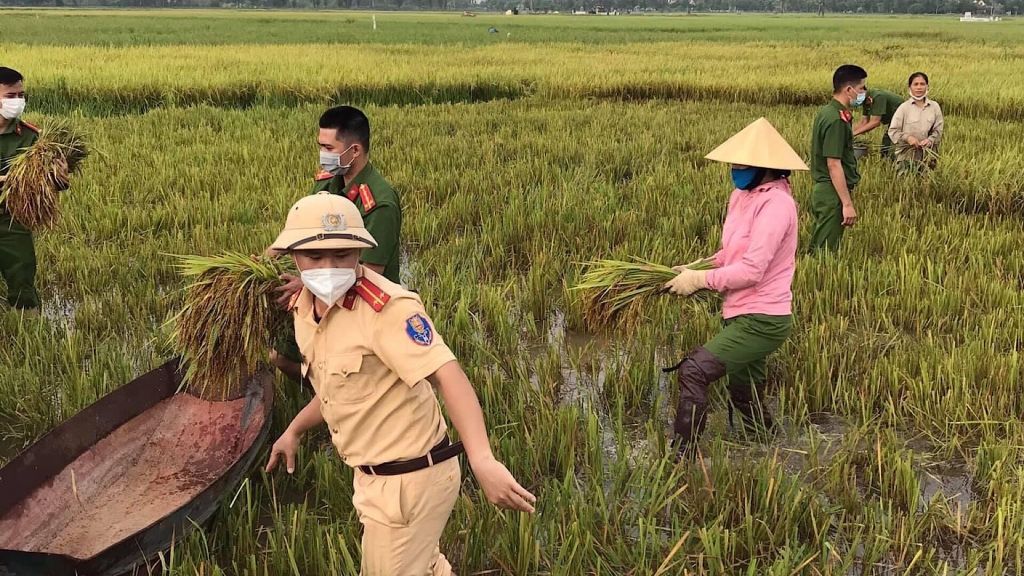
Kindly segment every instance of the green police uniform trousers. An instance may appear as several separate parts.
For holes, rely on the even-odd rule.
[[[31,232],[12,218],[9,214],[0,212],[0,271],[8,289],[7,301],[12,308],[23,309],[39,308],[40,298],[34,286],[36,271],[36,259]]]
[[[887,159],[894,161],[895,159],[895,153],[893,143],[889,136],[887,132],[883,136],[881,143],[881,154],[882,158]]]
[[[700,436],[706,424],[709,386],[724,376],[729,376],[730,416],[734,405],[741,414],[745,427],[769,429],[773,427],[771,417],[762,405],[763,390],[767,375],[767,357],[784,344],[792,329],[792,317],[757,314],[748,314],[726,320],[724,329],[702,347],[696,349],[676,366],[665,371],[678,370],[679,400],[673,427],[682,451],[688,451]]]
[[[792,328],[792,316],[772,316],[760,314],[748,314],[735,317],[724,321],[725,328],[703,346],[724,364],[730,386],[754,386],[763,384],[767,378],[767,357],[773,352],[780,348],[789,336]]]
[[[830,183],[817,182],[813,185],[811,197],[811,208],[814,219],[814,225],[810,243],[809,253],[815,253],[820,250],[837,251],[846,228],[843,225],[843,213],[842,202],[834,186]]]

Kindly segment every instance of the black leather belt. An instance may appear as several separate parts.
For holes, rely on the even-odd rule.
[[[459,455],[465,450],[461,441],[453,444],[446,435],[427,455],[411,460],[390,462],[373,466],[360,466],[359,468],[364,474],[387,476],[404,474],[414,472],[443,462]]]

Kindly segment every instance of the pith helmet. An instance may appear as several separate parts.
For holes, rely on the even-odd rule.
[[[768,121],[762,117],[736,134],[705,157],[709,160],[752,167],[766,168],[780,170],[805,170],[809,169],[802,159]]]
[[[331,249],[376,248],[377,244],[374,238],[365,228],[363,220],[357,207],[345,197],[324,192],[300,198],[288,212],[285,228],[270,248],[281,251]]]

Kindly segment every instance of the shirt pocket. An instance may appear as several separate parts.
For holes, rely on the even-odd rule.
[[[905,122],[904,131],[919,137],[927,135],[931,127],[930,119],[924,113],[916,110],[913,114],[908,115],[907,122]]]
[[[356,403],[366,399],[373,393],[373,383],[368,379],[366,374],[361,373],[363,361],[363,355],[359,353],[330,355],[325,362],[327,398],[332,402],[347,403]]]

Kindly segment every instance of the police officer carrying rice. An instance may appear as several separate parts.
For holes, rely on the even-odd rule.
[[[324,111],[319,120],[318,145],[320,149],[320,168],[311,193],[327,192],[344,196],[356,205],[367,229],[376,239],[376,247],[362,250],[360,263],[396,283],[400,283],[400,237],[402,218],[400,197],[369,159],[371,134],[369,118],[360,110],[349,106],[337,106]],[[299,369],[301,358],[290,325],[279,337],[271,354],[271,362],[292,380],[301,381]],[[286,274],[282,277],[289,282],[278,290],[282,295],[279,301],[284,304],[303,287],[299,279]]]

